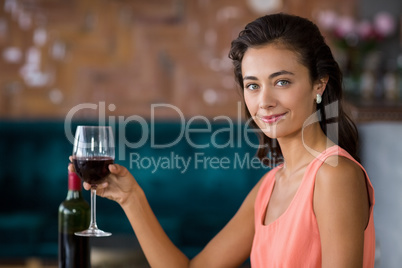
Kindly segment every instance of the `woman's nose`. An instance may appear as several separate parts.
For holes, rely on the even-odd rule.
[[[264,109],[268,109],[274,107],[275,107],[276,103],[275,99],[272,93],[269,89],[265,88],[264,88],[260,91],[259,102],[259,108]]]

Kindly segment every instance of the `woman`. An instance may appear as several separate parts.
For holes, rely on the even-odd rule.
[[[160,226],[147,201],[144,193],[127,169],[116,164],[109,166],[111,173],[104,184],[98,186],[98,194],[119,203],[127,215],[151,267],[235,267],[241,265],[249,256],[253,267],[374,267],[375,240],[373,218],[374,192],[368,177],[362,166],[356,161],[357,130],[343,112],[341,102],[341,72],[317,27],[305,18],[282,14],[275,14],[262,17],[250,23],[232,43],[230,57],[234,63],[236,80],[241,87],[247,110],[247,117],[253,119],[254,126],[262,131],[258,156],[263,160],[269,151],[284,158],[284,163],[267,173],[250,192],[236,214],[194,259],[190,260],[174,246]],[[90,185],[84,184],[88,190]]]

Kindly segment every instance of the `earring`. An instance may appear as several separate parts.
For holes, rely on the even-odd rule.
[[[319,94],[317,94],[316,99],[316,103],[319,104],[322,102],[322,96]]]

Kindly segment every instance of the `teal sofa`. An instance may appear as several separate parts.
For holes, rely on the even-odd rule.
[[[265,167],[254,158],[258,142],[254,133],[247,132],[243,125],[214,123],[209,126],[204,122],[186,122],[184,127],[180,122],[147,122],[145,127],[137,122],[114,126],[117,147],[116,162],[125,166],[130,170],[144,190],[151,206],[166,232],[176,245],[190,257],[195,255],[232,217],[249,191],[270,167]],[[57,258],[58,206],[66,198],[67,188],[67,167],[72,149],[68,132],[74,133],[76,126],[80,124],[96,124],[96,122],[75,122],[65,130],[64,121],[10,121],[2,120],[0,127],[0,260],[31,257]],[[97,198],[97,215],[99,227],[118,235],[135,236],[127,219],[118,204],[109,200]],[[89,192],[84,192],[85,199],[89,200]]]

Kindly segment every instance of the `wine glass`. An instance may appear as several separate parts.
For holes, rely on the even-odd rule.
[[[115,149],[112,128],[109,126],[78,126],[76,130],[72,158],[75,169],[80,178],[91,185],[91,218],[90,225],[88,229],[80,232],[76,232],[75,235],[81,236],[100,237],[109,236],[112,234],[98,229],[96,221],[96,191],[97,185],[101,183],[110,172],[108,168],[109,164],[113,164],[115,156]]]

